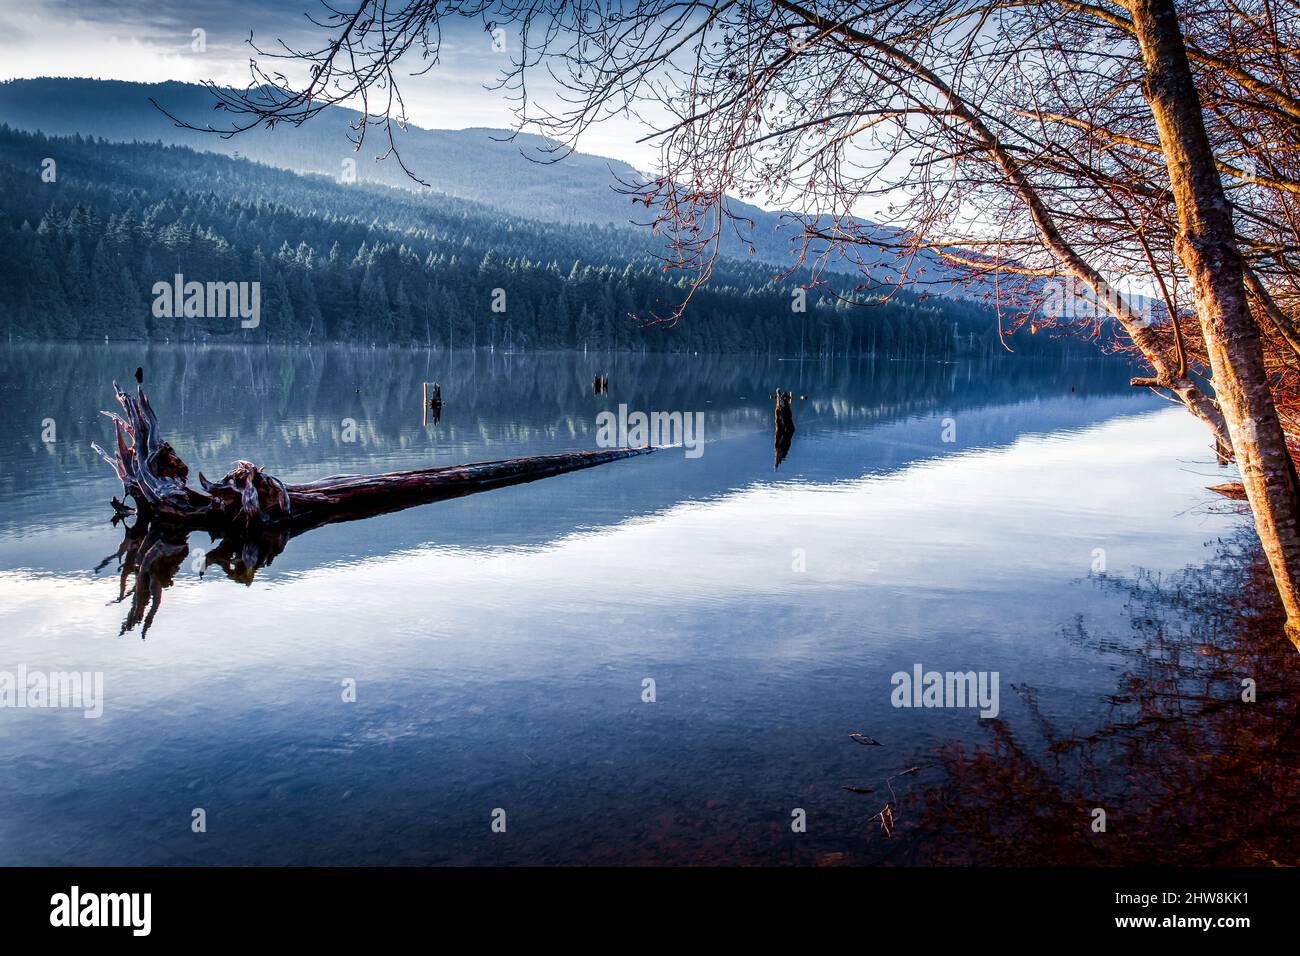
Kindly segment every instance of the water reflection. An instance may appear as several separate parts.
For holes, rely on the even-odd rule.
[[[930,457],[1007,444],[1027,432],[1048,432],[1153,407],[1127,385],[1127,368],[1098,362],[941,364],[858,360],[834,363],[786,363],[760,357],[603,356],[601,379],[619,382],[617,399],[589,394],[592,361],[585,355],[450,354],[398,350],[150,346],[143,350],[154,402],[175,451],[196,470],[222,475],[235,458],[246,458],[286,481],[307,481],[324,474],[388,471],[596,447],[596,414],[625,402],[634,409],[704,410],[707,453],[688,467],[667,458],[605,487],[576,511],[550,490],[510,500],[511,520],[462,522],[449,515],[394,523],[357,545],[364,554],[387,554],[428,541],[435,529],[438,540],[466,545],[542,545],[586,526],[608,524],[722,494],[769,478],[776,458],[786,481],[836,481],[892,471]],[[100,411],[114,379],[140,364],[138,346],[35,345],[0,348],[0,387],[9,413],[0,427],[0,564],[68,571],[89,566],[86,557],[50,545],[32,549],[34,535],[62,541],[74,526],[83,535],[103,521],[104,503],[118,490],[89,445],[107,438]],[[799,441],[807,450],[792,467],[773,428],[772,382],[810,399],[797,401]],[[439,382],[445,403],[436,421],[420,405],[422,382]],[[960,442],[941,443],[939,418],[961,415]],[[42,442],[39,423],[57,421],[58,441]],[[52,510],[49,488],[58,488],[58,510]]]
[[[905,812],[916,814],[906,841],[898,846],[899,862],[933,864],[1038,865],[1295,865],[1300,862],[1300,707],[1300,665],[1283,629],[1284,618],[1256,538],[1247,532],[1218,540],[1208,562],[1169,575],[1149,572],[1094,578],[1095,587],[1123,595],[1130,615],[1131,636],[1073,621],[1062,630],[1069,643],[1097,654],[1120,654],[1127,663],[1108,701],[1109,717],[1099,725],[1087,728],[1031,683],[1014,686],[1032,720],[1018,727],[1004,720],[989,722],[986,742],[971,745],[952,740],[937,750],[933,768],[942,779],[911,795]],[[1103,833],[1096,827],[1098,809],[1105,811]]]
[[[1217,473],[1200,423],[1127,386],[1129,369],[1101,363],[793,363],[758,357],[455,354],[373,350],[23,346],[0,351],[0,665],[104,672],[107,704],[101,720],[26,710],[0,714],[0,855],[28,864],[853,863],[1012,859],[1021,833],[1042,848],[1095,805],[1113,806],[1110,837],[1130,832],[1152,786],[1166,835],[1231,808],[1190,790],[1210,786],[1196,740],[1218,750],[1251,730],[1196,718],[1186,741],[1167,722],[1141,722],[1171,698],[1130,689],[1119,677],[1166,678],[1173,645],[1192,667],[1180,706],[1229,691],[1235,666],[1260,669],[1260,702],[1281,689],[1269,664],[1196,649],[1232,643],[1177,637],[1176,614],[1117,585],[1145,566],[1168,595],[1193,594],[1178,573],[1242,521],[1204,508]],[[186,538],[146,524],[110,525],[108,501],[121,487],[88,448],[107,428],[98,414],[111,383],[141,364],[169,439],[189,465],[215,475],[243,456],[290,482],[594,448],[598,412],[618,407],[705,412],[706,453],[696,460],[668,451],[627,463],[269,540]],[[1003,674],[1000,729],[966,711],[894,709],[889,675],[915,663]],[[796,436],[777,472],[773,387],[792,392]],[[1289,797],[1279,769],[1249,762],[1232,795],[1242,803],[1257,779]],[[1262,835],[1261,809],[1233,829],[1257,853],[1287,854]],[[422,406],[421,382],[439,382],[446,405],[435,424]],[[483,821],[491,807],[510,807],[510,839],[495,839]],[[196,842],[186,814],[207,805],[218,825]],[[1282,761],[1295,758],[1280,709],[1271,736]],[[1113,578],[1089,580],[1091,552],[1106,547]],[[976,759],[990,741],[1007,740],[1005,761]],[[1126,728],[1093,744],[1075,742],[1113,721]],[[808,832],[791,834],[791,807],[808,811]],[[342,679],[357,678],[357,702],[340,704]],[[653,707],[640,699],[647,675],[660,689]],[[592,394],[595,373],[609,377],[611,396]],[[43,419],[57,422],[58,441],[41,441]],[[1152,784],[1161,759],[1181,766]],[[1139,761],[1125,749],[1145,733]],[[1161,841],[1141,843],[1160,862]]]
[[[230,494],[227,510],[207,511],[219,490],[230,490],[230,476],[215,484],[198,475],[204,490],[201,494],[185,484],[186,467],[160,437],[157,423],[142,390],[137,402],[118,393],[130,422],[117,418],[118,451],[115,458],[99,452],[127,485],[134,509],[113,497],[111,525],[126,524],[125,536],[115,552],[95,566],[96,575],[116,557],[120,574],[118,603],[132,596],[131,608],[118,636],[143,623],[141,636],[145,638],[161,603],[163,589],[170,586],[185,554],[190,534],[210,533],[217,547],[192,553],[200,576],[213,564],[223,568],[230,579],[250,586],[258,570],[271,564],[293,538],[323,526],[361,521],[431,504],[525,484],[651,453],[655,448],[627,448],[466,464],[458,467],[357,476],[332,476],[304,485],[285,485],[244,460],[235,463],[242,490]],[[156,462],[163,456],[171,475],[179,475],[179,499],[184,507],[197,500],[194,511],[166,510],[132,463],[138,458]],[[280,510],[268,518],[271,507],[258,502],[268,497]],[[128,590],[126,578],[134,573],[134,584]]]
[[[311,528],[298,526],[291,530],[262,530],[251,533],[233,533],[213,538],[215,547],[191,550],[190,536],[204,533],[144,519],[128,522],[115,517],[112,524],[124,526],[123,539],[117,550],[103,559],[93,570],[97,575],[115,561],[118,574],[118,595],[113,604],[131,599],[118,636],[141,626],[141,639],[146,637],[162,603],[163,591],[172,586],[183,563],[189,559],[201,577],[212,566],[220,568],[230,580],[247,585],[252,584],[258,571],[267,566],[282,553],[291,538]]]
[[[188,554],[188,533],[183,530],[161,526],[154,527],[142,520],[134,524],[126,524],[124,537],[116,552],[104,558],[93,570],[97,575],[116,559],[119,578],[118,596],[113,603],[121,603],[130,598],[127,615],[120,628],[119,636],[142,624],[142,638],[146,635],[160,606],[164,589],[172,585],[176,574]],[[112,524],[117,525],[120,519],[115,514]]]

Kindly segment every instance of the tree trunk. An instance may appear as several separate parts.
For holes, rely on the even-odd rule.
[[[1249,308],[1241,255],[1236,245],[1232,217],[1207,134],[1173,0],[1130,0],[1133,23],[1144,63],[1144,88],[1164,153],[1179,222],[1176,252],[1192,284],[1196,310],[1207,348],[1218,403],[1224,415],[1258,534],[1286,611],[1288,636],[1300,648],[1300,503],[1282,428],[1272,399],[1259,330]]]
[[[822,16],[814,8],[788,0],[774,0],[775,5],[804,19],[809,26],[870,49],[924,80],[945,100],[952,116],[974,135],[1025,206],[1045,248],[1065,265],[1070,273],[1085,284],[1114,317],[1157,374],[1148,385],[1169,390],[1211,430],[1220,459],[1225,458],[1231,442],[1221,409],[1175,362],[1158,335],[1140,317],[1127,298],[1118,291],[1064,238],[1049,208],[1030,181],[1012,151],[1003,144],[975,109],[965,102],[948,83],[914,57],[879,38]]]

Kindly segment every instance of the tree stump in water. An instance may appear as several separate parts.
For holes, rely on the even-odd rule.
[[[774,393],[776,401],[774,412],[774,449],[775,453],[774,470],[778,468],[787,455],[795,429],[792,412],[792,393],[788,391],[783,392],[779,387]]]
[[[430,416],[434,425],[440,424],[443,403],[440,384],[435,382],[431,393],[428,388],[428,383],[424,384],[424,393],[425,406],[422,413],[422,425],[427,426]]]

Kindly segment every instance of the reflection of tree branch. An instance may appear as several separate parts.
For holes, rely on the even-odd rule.
[[[922,864],[977,862],[1005,865],[1221,864],[1296,863],[1300,836],[1300,783],[1294,770],[1300,759],[1300,666],[1283,632],[1283,620],[1268,571],[1250,538],[1220,540],[1217,552],[1205,565],[1167,576],[1140,572],[1131,579],[1099,578],[1097,586],[1124,592],[1136,641],[1091,634],[1080,623],[1069,629],[1066,639],[1102,655],[1123,654],[1130,663],[1109,700],[1114,710],[1104,725],[1090,732],[1061,734],[1039,713],[1033,690],[1017,686],[1046,742],[1035,753],[1001,720],[985,723],[994,739],[969,751],[952,742],[939,750],[944,780],[918,796]],[[1092,833],[1089,813],[1098,806],[1106,811],[1108,832]],[[1258,681],[1256,701],[1242,701],[1242,678]]]
[[[918,766],[896,773],[885,779],[885,783],[890,792],[890,801],[886,803],[882,809],[871,818],[879,821],[881,828],[887,837],[891,835],[896,821],[895,808],[898,802],[897,795],[892,785],[892,781],[896,778],[913,774],[919,772]]]

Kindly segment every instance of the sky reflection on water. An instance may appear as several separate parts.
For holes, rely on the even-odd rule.
[[[296,538],[246,586],[182,561],[146,639],[123,625],[114,567],[91,571],[123,538],[107,521],[115,479],[84,447],[108,431],[96,414],[138,362],[129,352],[54,345],[0,350],[6,402],[0,518],[0,668],[103,670],[107,702],[98,721],[59,711],[0,711],[0,850],[11,864],[121,863],[909,862],[925,855],[929,834],[903,825],[888,839],[872,821],[887,775],[921,763],[927,770],[894,785],[915,792],[937,783],[936,747],[986,739],[974,711],[893,709],[889,676],[920,661],[927,669],[999,671],[1002,722],[1026,733],[1045,715],[1068,728],[1103,722],[1134,635],[1124,592],[1097,585],[1094,549],[1103,548],[1109,577],[1182,570],[1242,523],[1203,491],[1217,473],[1201,426],[1184,413],[1127,388],[1127,369],[1111,365],[798,365],[748,358],[433,355],[406,352],[149,349],[145,382],[165,432],[192,467],[220,475],[232,457],[247,457],[288,480],[594,448],[596,411],[617,406],[705,412],[705,455],[693,461],[674,451],[353,523],[322,527]],[[787,460],[773,472],[770,390],[795,387],[797,432]],[[420,380],[441,380],[448,405],[438,426],[419,427]],[[40,444],[40,421],[59,422],[57,447]],[[609,370],[610,396],[591,395],[592,373]],[[208,833],[190,833],[191,808],[207,809]],[[807,809],[808,833],[790,833],[791,808]],[[488,829],[494,807],[508,810],[507,834]],[[342,442],[340,421],[357,420],[361,442]],[[357,680],[357,703],[341,702],[340,681]],[[856,730],[884,744],[863,749],[847,737]],[[943,419],[956,421],[957,442],[941,442]],[[641,702],[644,678],[655,680],[657,701]],[[1010,686],[1034,687],[1033,709]],[[1070,640],[1082,630],[1112,641]],[[185,547],[213,547],[196,533]]]

